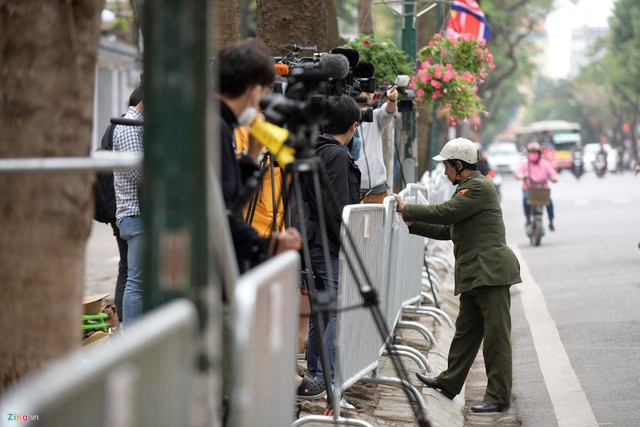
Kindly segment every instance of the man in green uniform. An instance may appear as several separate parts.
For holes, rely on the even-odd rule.
[[[458,188],[450,200],[438,205],[409,205],[396,194],[397,208],[412,233],[439,240],[452,240],[454,244],[455,266],[455,295],[460,295],[460,306],[456,324],[456,331],[449,350],[448,368],[436,377],[427,377],[418,373],[416,377],[427,386],[439,390],[442,394],[451,399],[460,392],[482,342],[488,380],[483,402],[472,407],[473,412],[498,412],[509,409],[512,383],[512,362],[510,300],[510,285],[521,283],[519,263],[515,255],[506,243],[502,213],[495,187],[477,171],[478,154],[476,144],[461,137],[448,142],[433,160],[444,161],[446,177]]]

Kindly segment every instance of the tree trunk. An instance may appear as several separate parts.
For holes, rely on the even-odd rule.
[[[358,0],[358,29],[360,34],[374,35],[374,31],[372,7],[372,0]]]
[[[319,52],[328,51],[328,19],[325,0],[309,0],[302,2],[295,0],[256,0],[256,38],[266,44],[274,53],[283,54],[276,51],[280,46],[294,44],[315,44]]]
[[[344,40],[340,37],[338,23],[337,9],[336,0],[326,0],[327,22],[328,36],[327,34],[328,42],[328,49],[331,49],[340,46],[344,45]]]
[[[0,243],[0,337],[0,392],[27,373],[77,347],[80,343],[85,247],[90,228],[92,213],[92,173],[19,173],[0,173],[0,221],[2,232]],[[0,5],[0,148],[0,158],[33,157],[89,156],[92,120],[94,80],[102,1],[75,1],[5,0]]]
[[[241,41],[240,22],[240,0],[226,0],[215,2],[216,14],[217,19],[215,31],[215,46],[218,48],[226,43],[230,42]]]

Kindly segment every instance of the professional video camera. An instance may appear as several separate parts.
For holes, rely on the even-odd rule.
[[[375,65],[361,60],[358,50],[346,48],[336,48],[327,53],[317,53],[315,45],[302,45],[294,44],[279,47],[288,50],[287,55],[274,57],[277,78],[273,88],[273,94],[266,97],[261,101],[261,107],[267,120],[276,125],[285,127],[291,131],[286,144],[296,148],[301,148],[311,135],[310,129],[321,127],[326,119],[323,109],[323,100],[328,96],[347,95],[352,97],[359,103],[366,103],[368,99],[360,96],[362,92],[371,93],[375,92],[376,85],[374,77]],[[360,121],[373,122],[373,107],[361,108]],[[300,53],[306,53],[307,56],[300,57]]]

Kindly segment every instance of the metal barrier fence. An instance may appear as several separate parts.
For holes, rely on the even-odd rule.
[[[233,374],[228,427],[251,427],[263,425],[284,426],[293,423],[295,404],[296,340],[297,334],[300,273],[301,269],[299,253],[288,251],[270,259],[241,276],[235,288],[233,315],[234,342],[232,368]]]
[[[0,173],[19,172],[57,172],[80,171],[111,171],[115,168],[124,169],[131,169],[142,168],[142,154],[113,152],[107,151],[97,151],[92,153],[90,157],[60,157],[38,158],[4,158],[0,159]]]
[[[419,297],[421,289],[421,274],[424,255],[424,239],[409,235],[407,227],[401,219],[394,222],[395,199],[388,197],[385,204],[350,205],[343,209],[342,245],[340,254],[337,331],[336,336],[336,374],[334,392],[336,402],[342,393],[359,380],[406,387],[422,408],[426,407],[422,396],[411,383],[395,378],[377,376],[376,370],[387,343],[392,337],[392,333],[401,310],[403,299],[407,292],[414,292],[413,298]],[[357,282],[367,284],[363,270],[354,259],[356,250],[362,260],[371,285],[375,288],[380,298],[380,310],[384,317],[390,336],[382,337],[377,329],[371,311],[362,307],[363,301]],[[370,426],[367,422],[353,418],[341,418],[339,405],[335,405],[332,418],[323,416],[308,416],[295,421],[294,426],[302,425],[308,422]],[[426,358],[420,354],[412,357],[425,370]],[[411,357],[413,353],[407,349],[396,348],[397,354]],[[345,237],[347,230],[353,238],[354,248],[350,245]],[[403,289],[409,279],[416,282],[407,289]],[[359,308],[345,310],[357,306]]]
[[[422,282],[423,288],[422,297],[424,301],[431,302],[431,307],[423,304],[405,305],[405,311],[432,315],[441,325],[443,318],[451,328],[453,323],[447,314],[440,309],[438,298],[438,287],[442,281],[439,276],[439,272],[445,273],[453,270],[454,264],[451,241],[440,241],[432,239],[425,239],[425,257],[424,261],[425,269]],[[455,189],[443,172],[445,167],[440,163],[427,175],[423,176],[422,186],[428,187],[428,199],[430,204],[437,204],[449,200]]]
[[[388,249],[385,243],[385,215],[384,206],[377,204],[347,206],[343,211],[342,246],[340,253],[338,304],[339,309],[363,305],[364,301],[360,293],[357,280],[363,284],[367,283],[364,273],[355,260],[355,251],[360,255],[371,284],[376,290],[379,296],[385,296],[386,266],[384,261],[388,256]],[[371,312],[365,308],[338,312],[336,340],[336,391],[342,392],[372,370],[377,367],[381,349],[385,342],[380,335],[373,320]],[[356,246],[352,249],[344,239],[345,229],[349,230]]]
[[[173,427],[186,425],[189,415],[188,407],[191,377],[195,363],[195,352],[197,315],[194,305],[186,299],[176,300],[150,312],[128,329],[126,335],[113,338],[108,344],[80,351],[54,362],[48,367],[27,378],[13,390],[4,395],[0,412],[4,418],[8,414],[21,415],[30,420],[38,419],[36,424],[51,427],[163,427]]]

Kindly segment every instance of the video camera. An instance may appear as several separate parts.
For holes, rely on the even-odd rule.
[[[291,132],[291,137],[287,143],[293,146],[300,146],[309,135],[304,129],[322,126],[326,120],[322,101],[329,96],[349,95],[361,104],[368,101],[359,96],[362,92],[373,93],[376,89],[374,64],[360,60],[360,53],[356,50],[342,47],[333,49],[329,52],[321,53],[316,52],[316,46],[292,44],[279,47],[289,51],[285,56],[277,56],[273,58],[277,77],[273,87],[273,94],[264,98],[260,103],[264,115],[270,123],[280,126],[286,126]],[[360,121],[373,122],[373,108],[361,108]],[[300,53],[306,53],[306,56],[300,57]],[[299,135],[302,128],[305,135]]]

